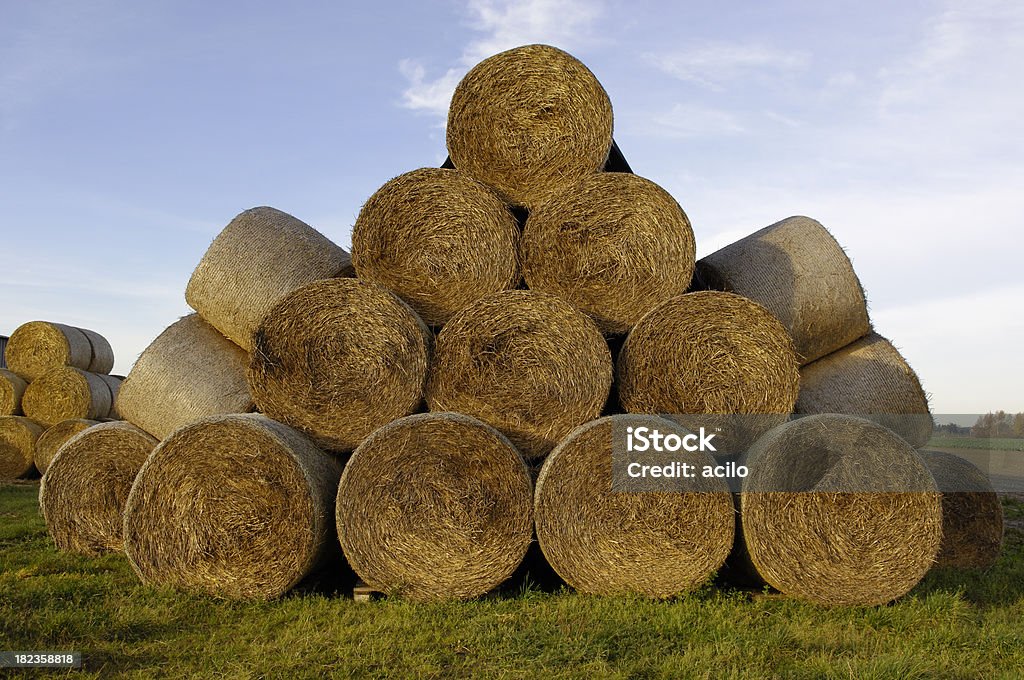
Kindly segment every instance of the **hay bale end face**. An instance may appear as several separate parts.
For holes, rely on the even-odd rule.
[[[79,433],[99,423],[99,421],[84,419],[68,419],[54,425],[45,430],[36,442],[35,447],[34,459],[36,467],[41,474],[45,474],[51,462],[63,444]]]
[[[415,312],[397,296],[381,286],[356,279],[342,278],[313,282],[287,295],[265,316],[255,335],[255,347],[248,370],[248,382],[260,411],[313,437],[321,447],[332,450],[352,450],[376,429],[421,407],[433,336]]]
[[[47,428],[51,427],[65,420],[78,418],[96,420],[110,417],[113,404],[113,396],[109,384],[98,375],[79,369],[65,366],[52,369],[28,385],[22,401],[22,408],[26,415]]]
[[[948,452],[922,450],[920,454],[932,475],[942,496],[942,540],[935,566],[979,569],[991,567],[997,560],[1002,549],[1004,520],[1001,502],[985,474],[969,461]]]
[[[618,334],[628,332],[642,316],[667,300],[686,291],[692,277],[695,251],[694,237],[688,218],[670,194],[651,181],[626,173],[595,173],[555,194],[531,213],[524,228],[521,248],[524,278],[531,289],[549,292],[561,297],[591,316],[605,333]]]
[[[0,416],[20,415],[22,413],[21,406],[21,402],[24,392],[27,387],[28,383],[15,373],[9,370],[0,368]]]
[[[870,325],[864,292],[848,257],[832,235],[818,221],[797,215],[780,221],[701,259],[696,266],[696,280],[708,288],[736,293],[757,302],[779,319],[793,338],[796,352],[803,365],[843,347],[869,333]]]
[[[593,321],[561,299],[549,294],[523,289],[488,295],[453,317],[438,335],[426,396],[431,411],[453,411],[473,416],[503,432],[527,459],[541,458],[575,427],[598,416],[606,403],[613,378],[609,348]]]
[[[46,471],[40,490],[40,505],[49,533],[58,549],[88,556],[123,551],[123,512],[132,484],[147,457],[159,442],[149,434],[127,422],[118,421],[98,424],[75,435],[61,447]]]
[[[554,189],[574,182],[601,169],[607,160],[612,141],[613,115],[609,97],[592,72],[571,55],[548,45],[526,45],[489,57],[470,70],[456,88],[449,109],[446,138],[449,155],[455,167],[492,187],[514,205],[535,208]]]
[[[800,392],[794,409],[798,414],[842,413],[860,416],[876,422],[894,431],[916,448],[924,446],[931,437],[934,425],[926,395],[916,374],[893,344],[876,333],[872,333],[848,346],[801,368]]]
[[[631,413],[686,414],[790,414],[797,397],[799,382],[798,367],[791,339],[779,321],[758,304],[734,294],[711,291],[690,293],[674,297],[648,313],[631,331],[619,354],[617,368],[619,400],[626,411]],[[734,418],[734,431],[721,433],[733,451],[741,451],[758,435],[782,419]]]
[[[121,385],[116,399],[116,409],[120,416],[159,439],[165,438],[178,427],[210,415],[252,411],[253,403],[245,378],[248,354],[194,314],[181,318],[158,336],[143,352]]]
[[[742,542],[737,544],[737,557],[766,582],[783,593],[825,605],[875,605],[887,603],[908,593],[932,566],[941,541],[942,527],[941,499],[925,464],[909,445],[886,428],[860,418],[833,414],[804,417],[781,425],[762,437],[749,451],[744,462],[750,472],[742,484],[740,499]]]
[[[709,478],[675,479],[661,491],[618,492],[612,490],[613,428],[646,427],[665,433],[687,434],[680,426],[659,417],[640,415],[615,415],[582,425],[561,442],[546,459],[537,483],[535,517],[538,540],[548,562],[565,581],[581,592],[600,594],[636,593],[659,598],[685,593],[703,584],[724,562],[733,544],[735,515],[731,494],[725,480]],[[694,464],[698,470],[715,462],[708,453],[696,452],[672,456],[677,460]]]
[[[124,520],[125,552],[143,582],[228,598],[274,598],[287,592],[337,550],[332,513],[342,467],[336,459],[316,448],[309,439],[294,430],[256,413],[208,417],[179,429],[156,448],[140,470],[126,504]]]
[[[352,230],[352,261],[359,278],[381,284],[396,293],[414,309],[428,325],[441,326],[456,312],[488,293],[515,288],[519,281],[518,249],[520,231],[515,217],[502,200],[487,187],[466,175],[453,170],[423,168],[402,175],[386,183],[363,206]]]
[[[509,441],[496,430],[469,416],[449,413],[429,413],[404,417],[374,432],[353,454],[343,473],[337,500],[337,529],[343,551],[354,571],[373,588],[416,600],[465,599],[485,594],[508,578],[521,563],[532,538],[532,484],[525,462]]]
[[[63,324],[41,321],[33,321],[18,327],[9,338],[5,351],[7,368],[31,383],[48,371],[58,367],[67,366],[88,370],[93,360],[93,351],[88,337],[81,329]]]
[[[45,429],[25,416],[0,416],[0,480],[10,480],[29,477],[33,476],[36,471],[34,464],[34,453],[35,443]]]
[[[186,302],[222,334],[247,351],[252,351],[252,335],[265,313],[284,295],[309,282],[347,274],[351,266],[349,254],[304,222],[288,214],[270,207],[256,207],[238,214],[216,237],[193,273],[186,290]]]

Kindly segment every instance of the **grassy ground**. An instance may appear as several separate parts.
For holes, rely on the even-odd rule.
[[[980,449],[985,450],[1008,451],[1024,451],[1024,439],[1010,438],[984,438],[962,437],[933,437],[928,443],[928,448]]]
[[[826,609],[782,598],[709,587],[694,595],[669,602],[583,596],[565,590],[551,593],[528,588],[473,602],[421,605],[395,600],[360,603],[340,595],[307,590],[274,602],[227,602],[140,586],[123,556],[86,559],[54,552],[38,514],[33,484],[0,485],[0,650],[81,650],[85,669],[72,677],[465,677],[655,677],[934,678],[1018,677],[1024,665],[1024,533],[1016,521],[1009,530],[1003,557],[990,572],[934,572],[905,599],[887,607]],[[1006,500],[1008,519],[1024,517],[1024,504]]]

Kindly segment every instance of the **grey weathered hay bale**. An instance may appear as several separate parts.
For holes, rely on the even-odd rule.
[[[798,216],[788,218],[754,233],[701,259],[696,266],[696,278],[703,285],[713,289],[733,292],[758,302],[779,319],[793,337],[796,351],[801,363],[805,364],[847,345],[871,331],[864,292],[848,257],[832,235],[818,222],[810,218]]]
[[[338,534],[344,554],[357,575],[372,588],[416,600],[462,599],[483,595],[509,577],[522,561],[533,537],[532,484],[526,464],[510,442],[498,431],[473,418],[451,412],[409,415],[376,431],[360,445],[347,464],[340,483],[336,509]]]
[[[179,429],[157,447],[143,465],[130,492],[124,514],[125,552],[143,582],[230,598],[274,598],[289,590],[337,550],[333,512],[341,466],[336,459],[315,447],[307,437],[260,414],[233,414],[205,418]]]
[[[742,541],[740,554],[765,582],[789,595],[827,605],[877,605],[899,598],[915,586],[932,565],[940,545],[942,529],[941,498],[924,462],[905,441],[875,423],[846,415],[830,414],[804,417],[779,426],[757,441],[743,460],[750,472],[742,484],[740,499]]]
[[[488,295],[454,316],[438,335],[426,395],[431,411],[455,411],[476,417],[502,432],[528,460],[543,457],[575,427],[598,416],[607,400],[612,380],[612,364],[608,347],[594,322],[564,301],[550,294],[524,290],[515,290]]]
[[[209,323],[232,341],[248,351],[252,351],[252,335],[263,316],[282,296],[311,281],[343,275],[350,271],[351,261],[346,252],[307,224],[288,214],[270,207],[256,207],[240,213],[217,236],[194,271],[186,289],[186,301]]]
[[[42,426],[23,416],[0,416],[0,480],[9,480],[33,476],[36,471],[33,460],[35,443],[44,430]]]
[[[90,556],[123,551],[123,511],[133,483],[146,458],[159,443],[154,437],[127,422],[119,421],[98,424],[74,436],[61,447],[47,469],[40,490],[40,506],[50,535],[58,549]]]
[[[381,284],[399,295],[430,325],[441,326],[455,313],[486,294],[516,287],[519,281],[518,249],[520,233],[516,219],[504,202],[486,186],[458,171],[423,167],[392,179],[371,196],[360,212],[352,231],[352,261],[359,278]]]
[[[111,396],[111,408],[107,418],[118,420],[122,418],[116,408],[117,399],[120,389],[120,387],[124,380],[124,376],[116,376],[104,374],[97,374],[100,378],[107,386]]]
[[[21,402],[23,395],[28,383],[15,373],[9,370],[0,368],[0,416],[18,415],[22,413],[21,408]]]
[[[533,209],[553,189],[573,182],[602,168],[608,156],[612,141],[613,115],[609,97],[592,72],[571,55],[548,45],[526,45],[489,57],[471,69],[458,85],[452,98],[447,121],[447,148],[454,166],[494,188],[511,203]]]
[[[931,437],[934,424],[929,410],[928,399],[916,374],[899,352],[888,340],[876,333],[871,334],[842,349],[801,368],[801,383],[795,411],[801,414],[830,413],[845,413],[865,417],[891,429],[917,448],[925,445]]]
[[[412,309],[392,292],[377,284],[354,279],[329,279],[308,284],[285,296],[268,312],[254,335],[255,345],[248,371],[249,386],[260,411],[313,437],[320,447],[332,450],[352,450],[376,429],[421,407],[432,339],[429,329]]]
[[[693,272],[695,249],[693,233],[688,218],[670,194],[653,182],[632,174],[618,173],[594,173],[560,191],[530,213],[524,228],[521,248],[524,278],[531,289],[547,291],[563,298],[592,317],[605,333],[619,334],[629,331],[642,316],[670,298],[687,291]]]
[[[219,333],[194,313],[182,318],[163,331],[143,352],[121,385],[116,399],[116,410],[121,417],[161,440],[179,427],[202,417],[218,414],[248,412],[254,408],[245,378],[248,356],[243,350]]]
[[[62,421],[46,429],[35,443],[34,460],[36,467],[41,474],[45,474],[51,462],[63,444],[79,433],[100,423],[96,420],[76,418]]]
[[[100,374],[109,374],[113,368],[115,360],[114,354],[111,346],[109,342],[105,337],[94,331],[85,328],[80,329],[90,342],[91,356],[90,363],[87,370],[93,373]]]
[[[1002,505],[989,480],[981,470],[969,461],[948,452],[924,450],[919,452],[932,475],[942,496],[942,541],[935,565],[962,568],[988,568],[996,562],[1002,547],[1004,522]]]
[[[40,377],[49,370],[63,366],[70,366],[86,370],[91,366],[93,357],[92,348],[89,339],[82,329],[57,323],[41,321],[33,321],[20,326],[12,333],[5,350],[7,368],[30,382]]]
[[[618,415],[602,418],[576,428],[548,455],[537,482],[535,518],[538,541],[548,562],[565,581],[581,592],[604,594],[638,593],[653,597],[667,597],[684,593],[698,587],[723,565],[733,545],[735,513],[728,485],[721,479],[697,477],[651,480],[651,491],[613,491],[613,430],[644,426],[668,434],[687,435],[681,427],[660,417],[643,415]],[[670,458],[696,466],[697,471],[715,463],[709,453],[681,451]]]
[[[778,320],[761,306],[743,297],[729,293],[706,291],[676,296],[648,313],[631,331],[618,355],[617,382],[620,404],[629,413],[690,414],[790,414],[799,388],[799,373],[792,341]],[[783,418],[724,418],[721,425],[729,424],[729,431],[721,434],[732,452],[741,451],[758,435]],[[703,424],[707,418],[680,418],[681,422],[693,428]]]
[[[109,417],[112,409],[112,395],[108,384],[98,375],[76,368],[64,366],[52,369],[28,385],[22,400],[23,412],[30,418],[47,428],[67,419],[81,418],[94,420]]]

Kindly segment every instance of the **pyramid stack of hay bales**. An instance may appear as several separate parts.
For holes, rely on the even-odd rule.
[[[461,599],[480,596],[506,580],[522,561],[532,538],[532,484],[525,462],[510,442],[500,432],[471,417],[450,413],[431,413],[407,416],[375,431],[354,453],[342,476],[337,501],[337,528],[342,548],[353,569],[367,584],[383,592],[396,593],[415,600]]]
[[[36,442],[35,447],[34,462],[39,472],[44,475],[53,459],[64,444],[77,434],[99,423],[98,421],[85,419],[69,419],[60,422],[46,429]]]
[[[49,533],[58,549],[90,556],[123,551],[123,510],[136,475],[150,453],[159,442],[146,432],[126,422],[114,421],[95,425],[77,434],[61,447],[46,471],[40,490],[40,505]]]

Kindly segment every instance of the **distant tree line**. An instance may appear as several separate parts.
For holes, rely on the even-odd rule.
[[[1024,413],[1010,414],[1001,410],[991,413],[980,416],[975,424],[971,429],[972,436],[982,438],[1024,438]]]

